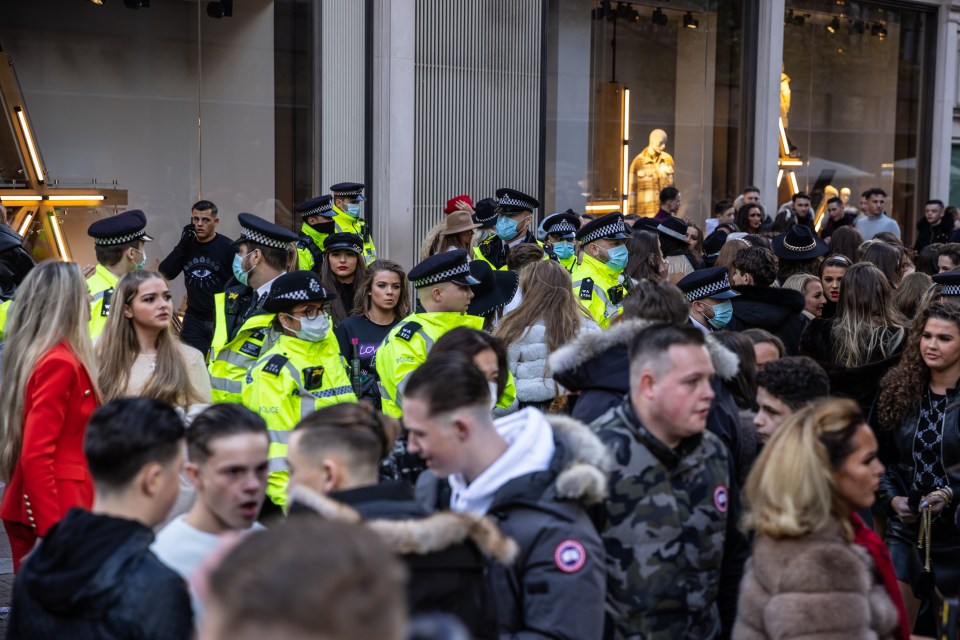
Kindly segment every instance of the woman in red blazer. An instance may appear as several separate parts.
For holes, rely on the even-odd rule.
[[[99,404],[93,349],[88,332],[89,305],[87,289],[77,264],[49,260],[40,264],[29,273],[18,290],[6,325],[0,391],[0,471],[6,484],[0,508],[0,517],[9,536],[15,572],[39,539],[74,506],[91,509],[94,495],[93,484],[83,451],[83,440],[88,419]]]

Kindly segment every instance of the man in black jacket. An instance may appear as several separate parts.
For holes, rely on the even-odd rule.
[[[952,217],[944,217],[945,210],[944,203],[937,199],[929,199],[924,206],[924,216],[917,221],[917,235],[913,250],[918,252],[928,245],[936,243],[946,243],[951,241],[951,235],[954,230],[954,222]]]
[[[88,424],[84,448],[96,489],[94,513],[72,508],[64,519],[50,530],[39,547],[30,555],[16,578],[8,638],[91,638],[108,639],[135,638],[151,639],[190,638],[193,632],[192,612],[186,585],[178,575],[161,563],[148,548],[154,539],[152,528],[164,521],[179,492],[179,471],[183,461],[184,425],[175,411],[168,405],[155,399],[129,398],[112,401],[95,412]]]
[[[0,300],[8,300],[12,298],[15,291],[27,274],[35,265],[34,261],[22,245],[24,239],[9,226],[6,209],[0,203]]]

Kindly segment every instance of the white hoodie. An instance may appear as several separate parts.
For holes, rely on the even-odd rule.
[[[520,476],[547,469],[555,453],[555,447],[552,427],[541,412],[532,408],[528,408],[495,421],[494,426],[507,443],[508,447],[504,453],[468,485],[461,473],[449,476],[449,484],[452,490],[451,507],[453,511],[484,515],[492,504],[494,494],[509,481]]]

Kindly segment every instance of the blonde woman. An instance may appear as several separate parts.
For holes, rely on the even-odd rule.
[[[804,297],[804,307],[802,314],[809,320],[822,317],[823,313],[823,309],[827,301],[820,278],[809,274],[793,274],[783,283],[782,288],[787,289],[791,289],[800,292]]]
[[[908,639],[910,634],[891,559],[882,541],[854,512],[872,507],[884,468],[877,457],[877,440],[854,401],[836,399],[803,408],[787,420],[769,440],[748,479],[745,494],[749,508],[743,523],[756,533],[753,553],[742,580],[733,637],[743,640],[794,637]]]
[[[106,327],[97,344],[96,350],[100,364],[99,384],[105,400],[129,396],[141,396],[162,400],[188,413],[211,402],[211,387],[203,356],[199,351],[179,341],[172,331],[171,324],[173,312],[172,297],[166,280],[157,272],[140,270],[128,273],[117,284]]]
[[[27,275],[19,289],[7,321],[0,390],[0,468],[6,487],[0,507],[0,517],[9,536],[15,572],[36,542],[74,506],[91,509],[93,502],[93,483],[83,451],[83,441],[87,421],[99,404],[100,398],[96,383],[96,362],[88,331],[89,309],[87,288],[77,264],[48,260],[40,264]]]

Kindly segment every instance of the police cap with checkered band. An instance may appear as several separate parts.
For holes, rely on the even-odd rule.
[[[330,188],[334,198],[349,198],[354,200],[360,202],[365,200],[363,193],[365,185],[361,183],[351,182],[342,182],[332,185]]]
[[[509,215],[513,215],[527,211],[531,212],[535,209],[539,208],[540,204],[537,199],[514,189],[506,188],[501,188],[496,190],[497,208],[499,212]]]
[[[541,223],[538,230],[538,239],[542,242],[546,240],[547,236],[554,236],[569,239],[573,239],[577,230],[581,227],[581,222],[579,217],[571,209],[561,213],[555,213],[545,218]]]
[[[690,302],[707,298],[724,299],[735,297],[740,295],[731,289],[727,267],[718,266],[709,268],[697,270],[682,278],[677,284]]]
[[[299,205],[295,208],[295,212],[303,218],[317,215],[332,218],[336,215],[332,212],[333,203],[333,199],[331,195],[323,195],[307,201]]]
[[[479,284],[479,280],[473,275],[467,252],[463,250],[453,250],[436,254],[427,258],[418,264],[409,272],[408,276],[414,287],[418,289],[424,287],[445,282],[451,282],[463,286],[471,286]]]
[[[944,297],[956,297],[960,296],[960,269],[934,274],[932,277],[934,283],[941,286],[940,295]]]
[[[147,242],[154,240],[145,233],[146,217],[142,210],[128,210],[113,216],[93,222],[88,228],[88,235],[92,237],[96,245],[103,246],[115,246],[139,240]]]
[[[613,212],[595,219],[583,225],[576,233],[576,238],[582,245],[586,245],[592,242],[600,239],[621,240],[628,238],[628,232],[624,222],[622,214],[618,212]]]
[[[241,236],[234,244],[239,244],[244,242],[253,243],[276,249],[287,249],[290,243],[298,241],[298,236],[288,229],[267,221],[255,215],[248,213],[240,213],[237,218],[241,226]]]
[[[267,299],[262,306],[264,310],[271,313],[275,313],[287,310],[303,302],[322,302],[335,298],[337,295],[324,289],[318,276],[311,271],[298,270],[283,274],[274,281]]]

